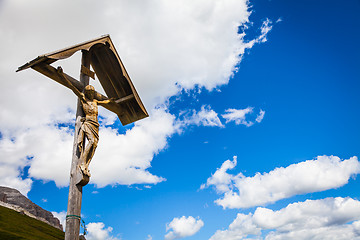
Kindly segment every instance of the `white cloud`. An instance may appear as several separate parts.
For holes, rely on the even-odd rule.
[[[227,173],[228,170],[232,170],[237,164],[237,158],[238,157],[234,156],[233,161],[227,160],[222,164],[220,168],[218,168],[214,174],[209,178],[208,179],[206,184],[201,185],[200,189],[204,189],[208,186],[214,185],[218,193],[224,193],[230,191],[230,188],[232,184],[234,176],[231,175]]]
[[[9,187],[14,188],[21,192],[24,196],[27,196],[27,193],[31,190],[32,182],[33,182],[30,178],[26,178],[24,179],[19,176],[19,172],[18,168],[14,168],[11,166],[3,166],[3,164],[0,168],[0,185]]]
[[[237,240],[244,239],[249,235],[260,235],[261,233],[261,229],[257,225],[253,223],[252,214],[247,215],[239,213],[238,213],[236,218],[230,225],[228,230],[219,230],[209,239],[212,240]]]
[[[139,1],[73,1],[69,0],[59,1],[34,0],[30,2],[21,0],[9,0],[1,2],[0,17],[0,50],[5,58],[0,59],[0,89],[4,90],[0,96],[0,145],[10,145],[0,148],[0,184],[15,187],[25,194],[31,189],[32,178],[55,181],[58,186],[67,186],[71,158],[72,134],[55,126],[59,123],[72,124],[74,120],[76,98],[71,91],[36,72],[31,70],[14,73],[17,67],[41,54],[65,47],[109,33],[143,101],[151,115],[150,119],[142,120],[124,135],[120,135],[108,128],[101,128],[100,133],[100,142],[94,159],[90,167],[93,173],[92,182],[100,186],[112,184],[156,183],[163,180],[147,171],[151,164],[153,156],[166,147],[167,141],[176,130],[174,119],[169,113],[156,113],[155,106],[163,103],[170,97],[182,90],[203,87],[209,90],[228,83],[245,51],[253,46],[256,41],[244,41],[245,33],[238,34],[238,27],[247,25],[250,12],[247,0],[232,0],[221,2],[213,0],[160,1],[150,0],[145,4]],[[80,65],[80,54],[78,53],[65,61],[59,61],[55,65],[62,65],[65,71],[78,79]],[[103,118],[103,125],[110,124],[114,121],[115,115],[100,108],[99,113]],[[67,12],[67,18],[54,17],[55,12]],[[221,124],[215,117],[203,124]],[[88,12],[97,12],[97,18],[88,18]],[[22,171],[29,166],[29,176],[23,176]],[[98,81],[91,82],[101,92]],[[159,128],[160,124],[165,124],[165,129]],[[160,133],[150,130],[157,129]],[[212,116],[205,115],[204,119]],[[33,157],[30,161],[27,156]]]
[[[258,38],[257,41],[260,42],[266,42],[267,40],[267,34],[271,31],[272,27],[272,21],[268,19],[266,19],[263,23],[261,27],[261,34]]]
[[[244,125],[248,127],[252,126],[254,123],[251,121],[247,121],[246,119],[246,115],[252,113],[253,111],[253,107],[247,107],[249,108],[241,109],[229,109],[225,110],[226,113],[221,116],[225,119],[226,119],[226,123],[233,121],[234,121],[236,125]]]
[[[0,141],[0,151],[1,155],[0,160],[0,185],[14,188],[20,191],[23,195],[27,196],[27,194],[30,190],[32,185],[32,180],[24,175],[19,169],[24,169],[24,167],[28,166],[29,162],[28,157],[23,150],[23,143],[15,144],[13,140],[3,137]]]
[[[260,110],[259,114],[257,116],[255,121],[259,123],[262,121],[265,115],[265,111],[264,110]]]
[[[118,240],[120,239],[112,236],[111,237],[111,233],[113,229],[112,227],[108,227],[106,228],[104,223],[100,222],[93,222],[86,225],[86,226],[88,233],[86,236],[86,239],[89,240]]]
[[[66,226],[66,215],[67,215],[66,211],[59,212],[55,212],[53,211],[51,212],[54,216],[55,217],[59,219],[60,223],[63,227],[63,230],[65,230]]]
[[[178,128],[174,116],[166,112],[162,109],[158,109],[151,112],[151,117],[137,122],[134,127],[123,135],[118,134],[117,131],[110,128],[103,128],[100,132],[100,140],[98,148],[90,167],[92,174],[92,182],[101,187],[110,184],[126,184],[124,185],[146,183],[155,184],[166,179],[153,175],[145,169],[151,168],[151,162],[154,156],[167,146],[167,140],[172,134],[176,133]]]
[[[254,213],[245,214],[239,213],[236,218],[229,226],[228,230],[218,230],[209,240],[229,240],[252,239],[280,240],[284,239],[337,239],[341,240],[352,239],[360,239],[360,202],[354,199],[337,197],[338,198],[329,198],[318,200],[308,200],[291,204],[284,208],[276,211],[266,208],[258,207]]]
[[[192,125],[193,124],[199,126],[209,126],[224,127],[217,113],[212,109],[210,105],[203,105],[200,111],[196,112],[194,109],[190,112],[184,112],[181,114],[185,114],[184,120],[181,121],[184,126]],[[248,107],[244,109],[225,109],[226,114],[221,115],[226,121],[228,123],[234,121],[238,125],[246,125],[248,128],[254,124],[254,121],[247,120],[247,117],[253,113],[253,107]],[[261,108],[255,120],[258,124],[263,120],[265,113]]]
[[[219,127],[223,127],[223,125],[220,120],[217,113],[213,110],[211,108],[209,105],[203,105],[198,113],[194,110],[193,109],[192,115],[188,117],[183,121],[185,125],[187,125],[194,124],[198,126],[208,126],[213,127],[215,126]]]
[[[246,48],[251,47],[244,39],[245,34],[238,34],[238,27],[248,23],[249,11],[246,0],[230,0],[225,2],[196,0],[176,1],[152,0],[145,4],[135,1],[108,1],[104,3],[93,0],[87,1],[84,9],[84,1],[53,1],[35,0],[30,3],[26,3],[20,0],[3,1],[0,17],[1,41],[0,51],[8,57],[0,61],[1,89],[12,89],[3,94],[0,99],[4,105],[0,113],[2,121],[15,128],[22,123],[26,125],[42,122],[47,123],[51,115],[65,117],[59,111],[66,114],[66,109],[75,109],[74,100],[69,97],[72,93],[43,76],[31,70],[15,73],[16,67],[44,53],[58,49],[99,36],[109,32],[145,105],[150,108],[176,94],[182,88],[191,89],[196,86],[205,87],[210,90],[220,85],[227,84],[242,56]],[[80,60],[73,61],[69,59],[55,64],[63,64],[65,70],[78,77]],[[67,18],[53,18],[54,9],[67,12]],[[98,17],[88,19],[88,12],[96,12]],[[27,26],[30,21],[35,23],[30,30]],[[18,112],[22,112],[24,118],[18,118]],[[21,96],[15,100],[13,96]],[[36,121],[28,121],[34,117]],[[26,99],[31,99],[31,105]],[[71,61],[71,65],[66,63]]]
[[[57,186],[66,186],[68,183],[70,168],[72,144],[73,140],[72,135],[67,128],[63,128],[59,129],[55,126],[44,125],[40,127],[28,129],[21,132],[17,131],[13,140],[6,137],[0,140],[0,150],[1,156],[0,160],[3,164],[0,165],[0,172],[4,172],[5,176],[14,176],[19,169],[13,169],[14,173],[5,172],[8,170],[9,166],[16,167],[21,169],[27,166],[29,166],[28,172],[30,177],[47,181],[54,180]],[[4,181],[1,178],[1,183]],[[32,160],[25,160],[30,158]]]
[[[191,216],[187,217],[183,216],[180,218],[174,218],[171,222],[166,225],[166,231],[169,231],[168,232],[165,236],[165,240],[170,240],[182,238],[191,236],[197,233],[204,225],[203,221],[200,219],[195,219],[195,218]]]
[[[123,135],[118,134],[116,131],[110,128],[101,128],[99,146],[90,166],[90,170],[93,172],[91,182],[101,187],[110,184],[129,184],[144,183],[155,184],[164,180],[163,178],[155,176],[146,170],[151,167],[151,163],[153,156],[166,147],[168,138],[177,131],[177,126],[174,121],[174,116],[166,112],[162,109],[157,109],[152,112],[152,117],[141,121],[137,122],[133,128],[129,130]],[[60,188],[68,185],[72,153],[73,135],[66,127],[60,129],[55,126],[47,125],[29,129],[23,132],[18,132],[14,141],[4,138],[0,140],[1,165],[0,166],[0,184],[7,186],[13,186],[20,190],[25,194],[29,191],[32,183],[30,178],[22,180],[18,175],[18,169],[29,166],[29,175],[34,178],[48,181],[53,180]],[[27,155],[31,156],[31,161],[27,159]]]
[[[146,240],[152,240],[153,239],[151,235],[148,235]]]
[[[246,177],[241,173],[234,175],[227,173],[227,170],[235,167],[236,163],[236,157],[232,162],[228,160],[208,179],[206,184],[201,187],[214,185],[219,193],[224,193],[224,196],[215,202],[225,208],[247,208],[255,206],[263,205],[274,202],[281,199],[288,198],[295,195],[321,191],[340,187],[348,183],[349,178],[360,173],[360,164],[356,156],[346,160],[342,160],[338,157],[334,156],[320,156],[313,160],[309,160],[291,165],[285,168],[277,168],[267,173],[258,173],[251,177]]]

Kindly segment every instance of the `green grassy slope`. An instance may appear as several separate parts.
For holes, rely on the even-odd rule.
[[[40,221],[19,213],[13,210],[0,206],[0,239],[13,240],[64,240],[64,232],[49,225]]]

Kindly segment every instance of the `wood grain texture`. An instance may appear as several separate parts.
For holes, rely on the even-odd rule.
[[[79,181],[78,170],[79,166],[80,154],[78,143],[78,135],[81,124],[80,119],[85,116],[84,112],[83,112],[80,100],[78,100],[77,107],[76,119],[75,128],[73,149],[73,153],[71,166],[70,179],[69,192],[67,216],[81,216],[82,190],[83,184],[77,184]],[[80,218],[66,218],[65,240],[79,240],[80,222]],[[90,60],[89,56],[88,51],[82,51],[82,65],[88,68],[90,67]],[[80,82],[85,86],[89,84],[89,76],[88,76],[80,72]],[[84,143],[85,145],[85,138]]]

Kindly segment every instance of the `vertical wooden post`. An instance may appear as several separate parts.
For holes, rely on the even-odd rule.
[[[80,223],[82,196],[82,189],[83,185],[78,184],[79,182],[79,167],[80,153],[78,143],[78,136],[79,130],[81,126],[81,118],[86,116],[83,111],[80,100],[78,98],[74,137],[73,152],[70,174],[70,179],[69,192],[67,213],[66,220],[65,240],[79,240]],[[88,51],[83,50],[81,64],[86,67],[90,69],[90,55]],[[85,86],[89,84],[89,76],[85,75],[84,73],[80,72],[80,80]],[[85,146],[85,140],[84,138],[83,146]]]

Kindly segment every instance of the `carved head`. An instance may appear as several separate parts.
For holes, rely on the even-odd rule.
[[[91,85],[86,85],[84,91],[85,97],[91,100],[93,100],[95,96],[95,88]]]

